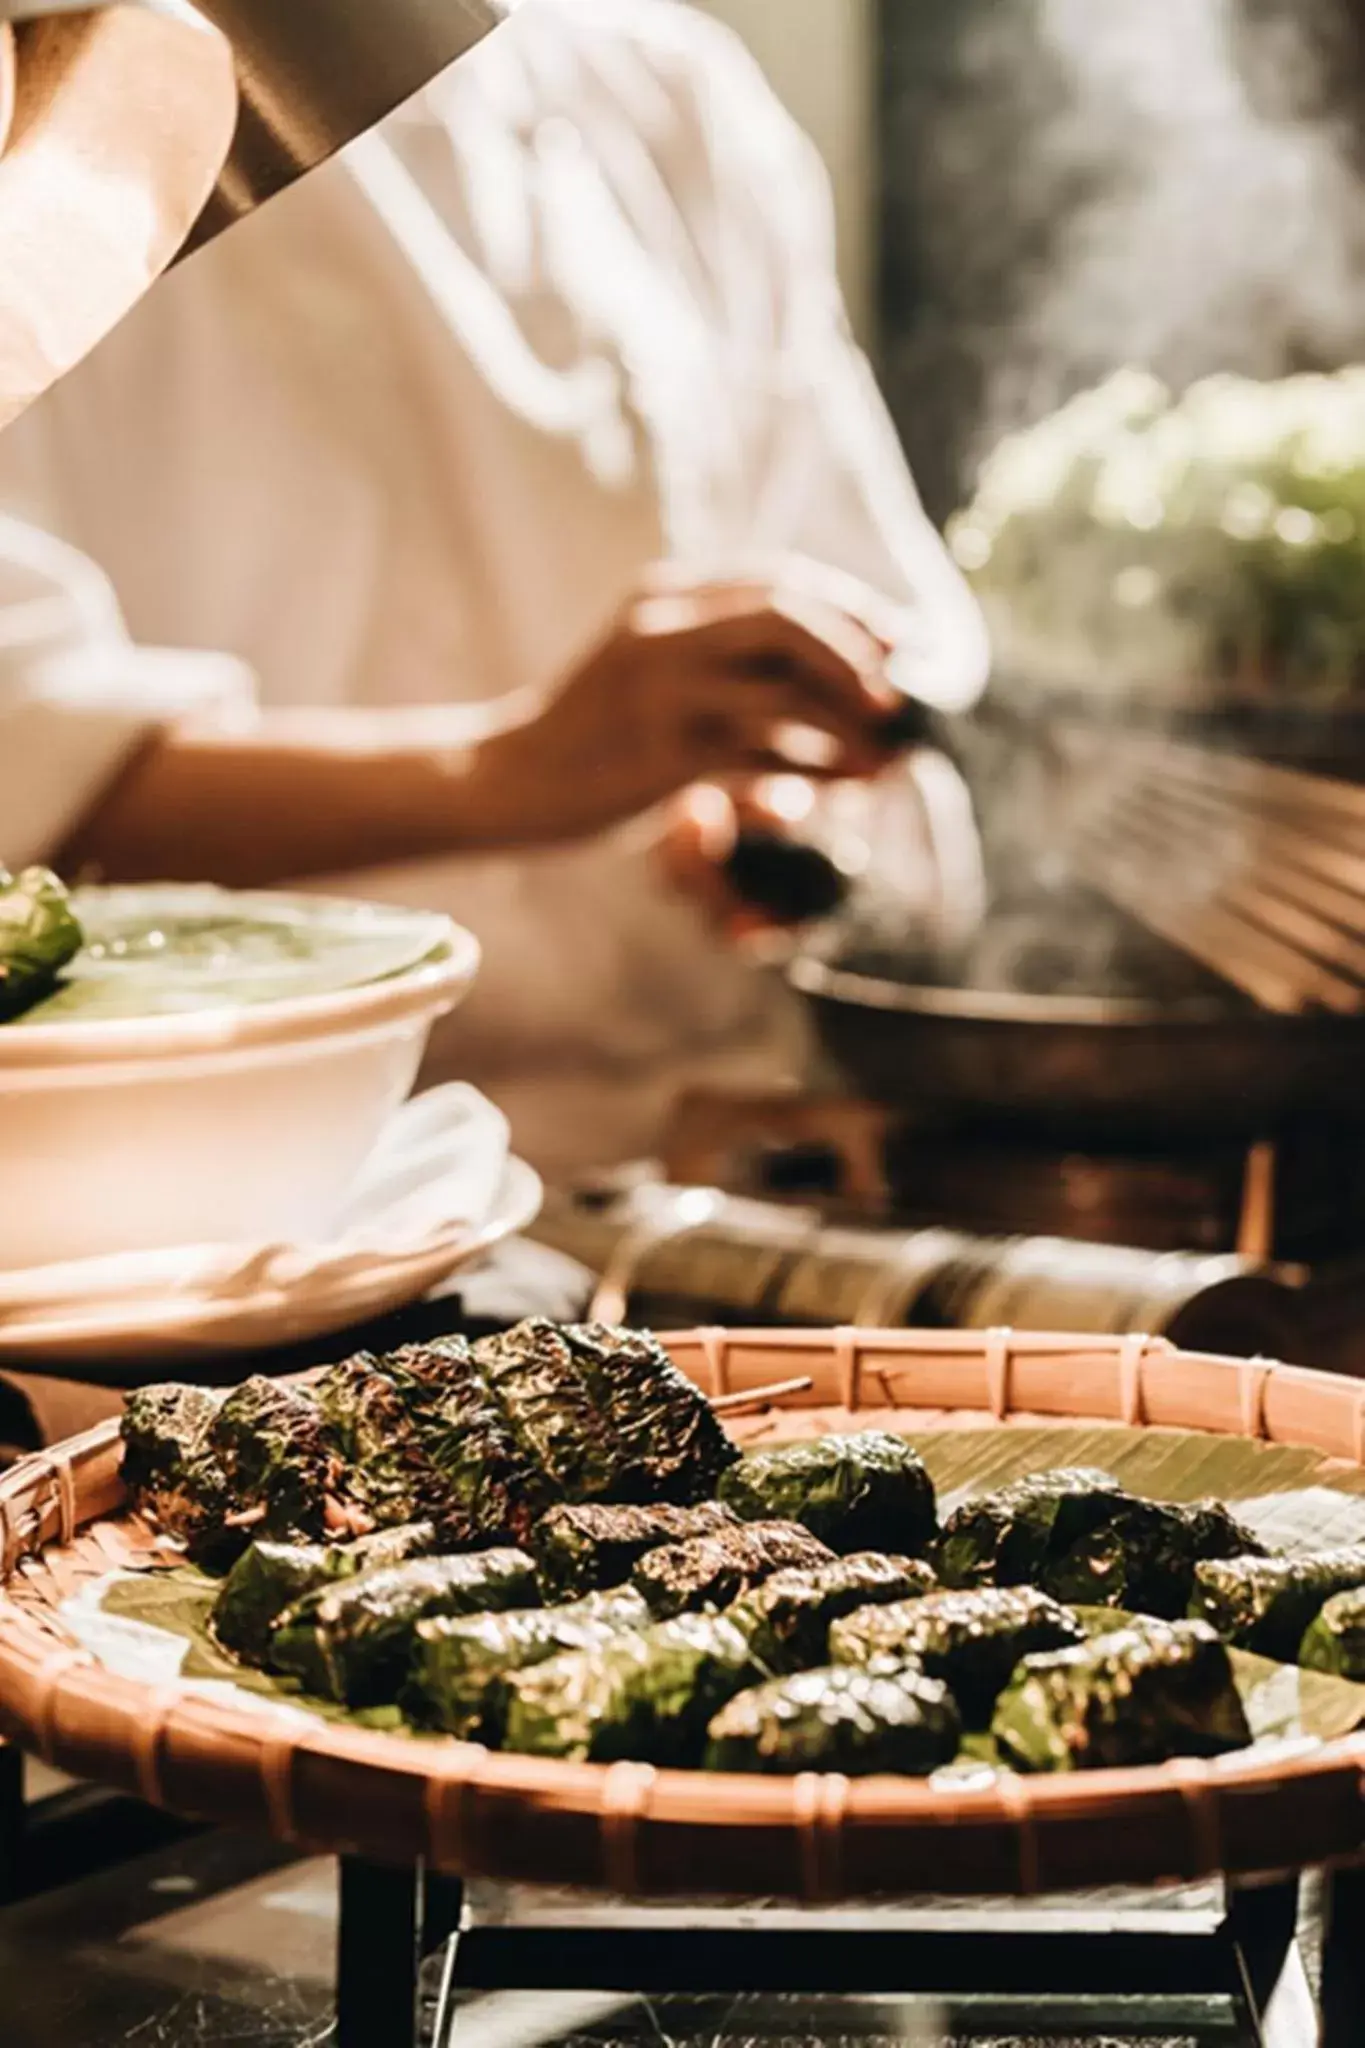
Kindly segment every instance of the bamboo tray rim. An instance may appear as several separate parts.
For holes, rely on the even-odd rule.
[[[18,1463],[0,1478],[0,1730],[62,1769],[111,1778],[194,1818],[244,1821],[314,1849],[355,1849],[477,1874],[596,1886],[627,1894],[704,1890],[696,1869],[728,1837],[743,1848],[743,1893],[825,1900],[887,1889],[1030,1893],[1092,1884],[1281,1871],[1365,1854],[1365,1732],[1138,1769],[972,1781],[747,1775],[559,1762],[450,1741],[422,1741],[237,1706],[116,1676],[64,1634],[53,1610],[14,1597],[35,1562],[120,1511],[119,1424],[115,1420]],[[715,1329],[662,1335],[679,1366],[711,1396],[740,1395],[803,1371],[812,1383],[782,1405],[835,1411],[852,1428],[867,1406],[915,1418],[916,1432],[953,1427],[972,1414],[991,1424],[1087,1422],[1232,1435],[1304,1447],[1354,1468],[1365,1466],[1365,1385],[1303,1367],[1182,1352],[1163,1339],[1038,1333]]]

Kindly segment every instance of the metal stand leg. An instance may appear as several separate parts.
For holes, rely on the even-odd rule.
[[[1365,2035],[1365,1869],[1355,1868],[1329,1874],[1324,1887],[1324,1935],[1322,2005],[1322,2048],[1358,2048]]]
[[[1260,2048],[1318,2048],[1318,2019],[1296,1941],[1300,1884],[1297,1879],[1272,1886],[1230,1889],[1225,1933],[1233,1944],[1245,1998]]]
[[[349,1857],[341,1859],[337,1976],[337,2048],[416,2048],[418,2023],[419,1921],[420,1874],[414,1867],[388,1868]]]
[[[1322,2036],[1297,1947],[1298,1881],[1231,1891],[1222,1927],[1190,1935],[1117,1930],[1049,1935],[862,1928],[820,1933],[702,1927],[659,1929],[636,1925],[552,1924],[463,1926],[464,1886],[457,1880],[347,1858],[341,1862],[337,2048],[448,2048],[457,1979],[470,1990],[755,1990],[840,1990],[855,1982],[866,1990],[948,1992],[965,1987],[1010,1998],[1045,1998],[1064,1984],[1072,1996],[1233,1994],[1250,2030],[1240,2037],[1257,2048],[1359,2048],[1365,2040],[1365,1869],[1340,1873],[1329,1883]],[[422,1963],[445,1947],[431,2031],[424,2034],[419,2000]]]
[[[454,2001],[464,1903],[464,1886],[460,1879],[432,1876],[428,1881],[426,1904],[425,1943],[427,1955],[444,1948],[430,2035],[431,2048],[448,2048],[454,2021]]]
[[[420,1982],[423,1962],[448,1943],[448,1953],[439,1993],[436,2029],[430,2037],[438,2042],[453,1989],[454,1955],[463,1907],[463,1888],[459,1881],[426,1874],[422,1866],[384,1867],[356,1858],[341,1860],[337,1980],[337,2048],[418,2048],[422,2037]]]
[[[22,1882],[23,1841],[25,1824],[24,1763],[22,1753],[12,1745],[0,1742],[0,1905],[19,1898]]]

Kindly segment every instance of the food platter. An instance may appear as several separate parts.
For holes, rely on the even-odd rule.
[[[1365,1736],[1307,1736],[1210,1759],[1043,1778],[991,1772],[926,1779],[805,1774],[786,1778],[572,1762],[500,1752],[459,1740],[422,1740],[210,1696],[172,1678],[151,1683],[105,1669],[63,1618],[79,1590],[149,1551],[157,1538],[127,1512],[114,1424],[16,1466],[0,1483],[0,1726],[15,1739],[75,1775],[110,1781],[190,1816],[250,1827],[305,1846],[518,1881],[586,1886],[639,1895],[678,1893],[834,1899],[888,1893],[1009,1894],[1295,1869],[1358,1856],[1365,1847]],[[1161,1473],[1240,1471],[1236,1497],[1291,1493],[1316,1516],[1351,1515],[1365,1490],[1365,1387],[1301,1369],[1180,1353],[1162,1341],[1013,1334],[712,1331],[665,1338],[672,1360],[711,1398],[755,1397],[729,1428],[746,1446],[875,1427],[909,1435],[932,1467],[937,1443],[990,1479],[1024,1467],[1123,1460],[1159,1494]],[[763,1391],[796,1378],[810,1384],[767,1401]]]

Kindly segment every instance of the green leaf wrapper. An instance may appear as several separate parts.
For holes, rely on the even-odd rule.
[[[875,1673],[846,1667],[811,1670],[744,1691],[726,1705],[710,1722],[704,1762],[713,1771],[772,1773],[834,1772],[849,1776],[880,1773],[925,1777],[955,1758],[961,1734],[957,1709],[946,1687],[914,1670]]]
[[[710,1720],[734,1694],[764,1677],[741,1633],[721,1616],[689,1614],[617,1637],[598,1648],[558,1656],[510,1678],[503,1746],[512,1751],[578,1760],[609,1761],[636,1759],[667,1767],[694,1767],[700,1763]]]
[[[718,1502],[703,1502],[693,1507],[596,1504],[554,1507],[535,1524],[529,1540],[544,1588],[553,1598],[568,1599],[622,1584],[642,1558],[656,1548],[737,1526],[737,1517]]]
[[[280,1617],[309,1594],[333,1582],[431,1554],[437,1537],[432,1524],[416,1524],[379,1533],[346,1545],[293,1545],[264,1540],[252,1544],[230,1571],[214,1604],[212,1630],[219,1643],[251,1665],[263,1665],[267,1660],[271,1639]]]
[[[873,1550],[915,1556],[927,1547],[937,1530],[934,1486],[918,1454],[905,1439],[883,1431],[869,1430],[846,1436],[832,1436],[749,1453],[723,1475],[718,1496],[747,1521],[798,1521],[835,1551],[844,1554]]]
[[[640,1595],[628,1588],[592,1595],[575,1604],[537,1609],[520,1609],[419,1622],[412,1668],[403,1699],[404,1708],[417,1724],[495,1747],[501,1742],[506,1720],[509,1682],[513,1674],[566,1652],[595,1650],[621,1633],[648,1625],[648,1611]]]
[[[1038,1582],[1059,1601],[1081,1605],[1104,1606],[1171,1620],[1185,1615],[1194,1589],[1196,1565],[1200,1562],[1264,1554],[1264,1545],[1220,1503],[1204,1502],[1186,1506],[1137,1501],[1120,1509],[1111,1520],[1080,1538],[1070,1549],[1045,1561]]]
[[[1178,1756],[1213,1756],[1248,1746],[1252,1738],[1226,1646],[1201,1622],[1150,1623],[1110,1634],[1057,1654],[1026,1658],[998,1704],[991,1730],[1002,1757],[1018,1769],[1032,1772],[1119,1768],[1159,1763]]]
[[[1365,1588],[1337,1594],[1327,1601],[1302,1638],[1298,1661],[1305,1668],[1357,1682],[1365,1681]]]
[[[463,1556],[436,1558],[370,1571],[312,1594],[283,1616],[270,1641],[270,1667],[297,1679],[310,1693],[360,1708],[397,1700],[409,1672],[419,1622],[433,1618],[535,1605],[538,1593],[532,1560],[515,1550],[500,1549]]]
[[[999,1695],[1024,1657],[1079,1644],[1086,1638],[1079,1622],[1052,1599],[1033,1588],[983,1588],[963,1591],[946,1591],[898,1604],[862,1608],[835,1624],[830,1633],[830,1654],[835,1662],[869,1667],[886,1660],[915,1665],[950,1687],[968,1729],[988,1727]]]
[[[967,1501],[947,1519],[932,1559],[944,1585],[954,1590],[989,1585],[1006,1586],[1036,1584],[1049,1560],[1062,1555],[1133,1502],[1110,1475],[1088,1467],[1037,1472],[1000,1489]]]
[[[1209,1623],[1225,1640],[1285,1663],[1294,1662],[1307,1629],[1332,1596],[1365,1587],[1365,1546],[1361,1546],[1276,1558],[1247,1558],[1210,1562],[1197,1566],[1190,1614]]]
[[[13,878],[0,867],[0,1024],[12,1020],[53,992],[62,970],[81,949],[85,939],[65,887],[57,876],[42,867],[29,867]]]
[[[745,1635],[760,1662],[776,1674],[788,1674],[827,1663],[831,1626],[842,1617],[875,1605],[909,1600],[932,1591],[936,1583],[931,1569],[923,1561],[864,1553],[838,1559],[807,1570],[784,1570],[773,1574],[727,1609],[727,1616]]]
[[[657,1618],[669,1618],[688,1610],[723,1609],[776,1572],[792,1569],[809,1570],[832,1562],[832,1553],[803,1527],[786,1523],[747,1523],[651,1551],[636,1566],[632,1579]]]

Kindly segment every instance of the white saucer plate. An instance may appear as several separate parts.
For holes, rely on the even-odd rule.
[[[535,1220],[543,1198],[542,1182],[530,1166],[514,1157],[508,1161],[497,1197],[484,1220],[449,1238],[408,1251],[353,1253],[331,1265],[322,1265],[296,1283],[232,1293],[226,1300],[192,1294],[101,1303],[85,1301],[78,1312],[45,1314],[29,1320],[7,1319],[0,1326],[0,1361],[37,1368],[57,1364],[112,1368],[129,1360],[190,1363],[197,1357],[268,1350],[324,1336],[411,1304]]]
[[[413,1302],[529,1225],[539,1212],[544,1192],[535,1170],[508,1152],[506,1120],[475,1089],[453,1083],[414,1099],[397,1111],[325,1243],[193,1246],[0,1273],[0,1361],[33,1366],[78,1364],[96,1379],[131,1360],[165,1362],[278,1348],[340,1331]]]

